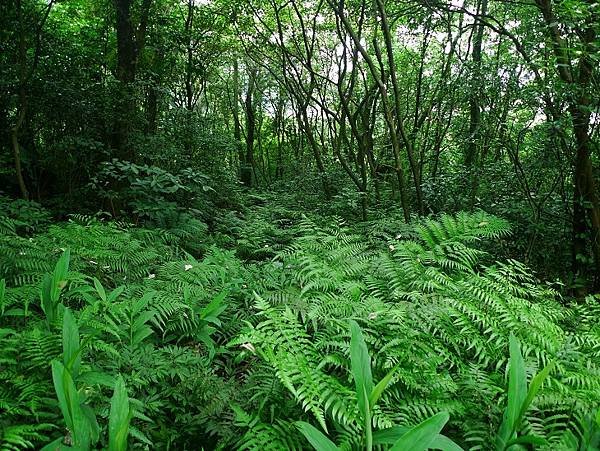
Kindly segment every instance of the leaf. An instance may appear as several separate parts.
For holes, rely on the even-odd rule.
[[[371,409],[374,408],[383,392],[391,380],[396,371],[398,370],[399,366],[397,366],[391,369],[386,376],[378,383],[372,391],[369,398],[369,404]]]
[[[317,451],[339,451],[339,448],[324,434],[316,428],[310,424],[302,421],[296,421],[296,426],[313,447]]]
[[[16,331],[12,329],[0,328],[0,339],[1,339],[7,336],[16,334],[17,333]]]
[[[78,393],[70,373],[59,360],[52,360],[52,376],[55,389],[59,402],[59,406],[65,420],[65,422],[72,435],[74,445],[82,449],[89,449],[91,437],[91,426],[81,407]]]
[[[94,409],[88,405],[81,405],[82,412],[86,418],[89,426],[91,442],[94,444],[98,442],[100,435],[100,429],[95,413]]]
[[[114,302],[124,291],[125,290],[125,286],[120,286],[111,291],[111,292],[108,296],[107,301],[110,303]]]
[[[42,280],[42,284],[40,292],[40,296],[41,306],[44,313],[45,313],[48,324],[53,323],[55,316],[55,311],[54,304],[52,300],[52,276],[49,274],[45,274]]]
[[[547,441],[540,437],[529,435],[525,435],[523,436],[517,437],[510,440],[506,445],[507,448],[515,445],[522,444],[541,445],[545,445]]]
[[[211,302],[202,309],[199,316],[205,320],[209,320],[209,318],[215,318],[226,309],[226,306],[221,304],[227,295],[227,291],[223,291],[216,296]]]
[[[51,300],[55,305],[58,301],[60,293],[64,287],[66,280],[69,268],[70,256],[70,252],[67,248],[63,253],[56,264],[55,267],[52,278],[51,293]]]
[[[377,431],[373,433],[373,445],[379,445],[386,444],[390,445],[394,443],[407,432],[410,430],[410,427],[402,426],[395,426]]]
[[[449,438],[444,435],[438,434],[434,439],[430,446],[432,448],[437,450],[446,451],[464,451],[464,449]]]
[[[407,432],[398,440],[394,444],[389,451],[424,451],[431,447],[440,432],[449,419],[449,414],[446,412],[441,412],[424,421],[418,425],[412,428]]]
[[[61,363],[56,360],[51,361],[52,371],[52,376],[56,394],[59,402],[59,406],[68,429],[73,429],[73,414],[74,406],[79,403],[77,398],[74,403],[72,399],[76,391],[72,379]]]
[[[409,427],[401,426],[395,426],[393,427],[377,431],[373,434],[373,445],[392,445],[410,429]],[[446,451],[464,451],[463,448],[444,435],[438,434],[430,445],[430,448]]]
[[[64,438],[65,437],[59,437],[51,442],[44,446],[40,451],[55,451],[72,450],[72,448],[67,446],[63,444]]]
[[[155,312],[153,311],[148,310],[139,314],[134,321],[132,327],[134,331],[144,327],[145,324],[155,316]]]
[[[106,302],[107,300],[106,292],[100,281],[95,277],[93,279],[94,286],[96,290],[102,301]]]
[[[64,312],[63,321],[62,339],[63,347],[63,363],[65,367],[71,374],[74,379],[78,377],[81,361],[81,351],[78,326],[69,308],[66,308]]]
[[[371,361],[365,341],[361,330],[359,326],[355,321],[351,320],[350,322],[351,336],[350,349],[352,373],[354,377],[359,410],[364,418],[367,413],[369,401],[367,396],[373,392],[373,385],[371,369]]]
[[[127,442],[129,431],[129,425],[132,415],[128,396],[123,378],[119,376],[116,381],[114,393],[111,399],[111,404],[109,420],[109,451],[125,451],[127,448]]]
[[[544,381],[549,375],[555,366],[553,362],[545,367],[539,372],[535,375],[531,381],[527,395],[521,407],[518,420],[519,422],[524,416],[531,403],[536,396],[540,389]]]
[[[132,312],[132,315],[136,315],[146,307],[150,301],[154,297],[155,293],[154,291],[150,291],[148,292],[147,292],[139,299],[133,304],[131,312]]]
[[[135,331],[133,335],[130,343],[132,346],[136,346],[142,342],[146,338],[151,335],[152,335],[153,332],[151,328],[147,326],[144,326],[144,327]]]
[[[496,441],[496,448],[500,450],[506,449],[507,444],[513,437],[519,425],[519,417],[522,407],[527,395],[527,382],[523,358],[520,349],[519,343],[515,336],[511,333],[509,340],[509,350],[510,354],[509,365],[509,375],[508,402]]]
[[[111,375],[103,372],[91,371],[87,371],[79,376],[78,381],[90,385],[101,385],[107,387],[114,388],[116,382],[115,377]]]

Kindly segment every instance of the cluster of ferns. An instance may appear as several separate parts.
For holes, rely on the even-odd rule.
[[[580,301],[564,300],[551,285],[538,280],[526,266],[514,260],[498,261],[492,251],[511,235],[508,222],[482,212],[448,215],[407,225],[383,220],[352,227],[334,218],[283,218],[263,206],[262,213],[236,224],[235,235],[208,238],[202,226],[192,222],[189,228],[152,230],[78,215],[52,226],[42,210],[30,209],[25,217],[0,216],[0,450],[51,449],[168,449],[274,449],[311,449],[320,445],[304,433],[311,426],[340,449],[369,449],[369,433],[417,426],[443,412],[449,417],[441,432],[459,449],[594,450],[600,439],[600,299],[592,296]],[[361,330],[373,380],[387,381],[365,425],[352,355],[351,323]],[[510,383],[537,387],[512,432],[511,442],[499,440],[511,400]],[[519,344],[523,381],[511,380],[510,339]],[[125,403],[125,438],[117,441],[118,400]],[[66,406],[63,389],[72,394]],[[387,449],[385,440],[374,447]]]

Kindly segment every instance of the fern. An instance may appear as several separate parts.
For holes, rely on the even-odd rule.
[[[377,427],[416,423],[441,410],[447,410],[464,434],[464,442],[485,449],[492,441],[501,414],[495,401],[504,390],[500,369],[506,364],[505,344],[511,332],[520,338],[530,374],[553,360],[561,376],[552,376],[525,419],[531,433],[549,442],[578,427],[573,420],[561,420],[560,413],[570,410],[577,416],[590,412],[599,401],[597,362],[590,359],[598,350],[593,308],[590,302],[569,313],[556,301],[557,293],[539,283],[525,266],[515,261],[490,263],[486,252],[474,246],[486,240],[499,240],[509,232],[508,223],[481,212],[441,217],[439,221],[429,220],[416,224],[413,232],[403,232],[410,239],[394,238],[384,251],[375,249],[342,224],[321,228],[307,220],[298,225],[300,236],[275,258],[281,262],[278,279],[261,281],[254,324],[230,345],[249,346],[268,364],[302,409],[311,413],[324,429],[333,425],[355,431],[360,430],[344,375],[348,373],[348,346],[342,323],[348,318],[354,318],[363,323],[367,342],[377,352],[372,356],[376,373],[382,375],[395,366],[400,366],[372,419]],[[581,322],[579,334],[564,328],[568,322],[575,324],[577,315],[591,320]],[[259,392],[281,405],[281,395],[272,395],[263,389]],[[353,436],[340,431],[340,438]],[[590,339],[583,339],[580,333],[587,333]]]

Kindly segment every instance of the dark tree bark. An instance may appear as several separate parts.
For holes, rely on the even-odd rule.
[[[240,179],[241,179],[245,162],[245,158],[244,147],[242,143],[242,139],[240,117],[240,79],[239,64],[236,57],[233,64],[233,98],[231,102],[232,104],[232,112],[234,124],[234,139],[238,154],[238,160],[240,175]]]
[[[479,150],[481,142],[480,136],[481,122],[481,107],[480,103],[482,90],[482,75],[481,71],[482,57],[482,47],[484,31],[484,23],[478,22],[475,28],[475,32],[473,40],[471,86],[469,100],[469,133],[465,155],[465,163],[470,194],[469,195],[469,203],[470,209],[474,208],[479,183],[478,182],[479,177],[477,169],[479,162],[480,154]],[[485,16],[487,12],[487,0],[481,0],[478,10],[479,16]]]
[[[117,58],[116,78],[120,83],[119,91],[116,102],[116,118],[113,133],[113,145],[119,158],[130,160],[135,160],[135,153],[130,141],[130,135],[133,130],[136,105],[133,85],[136,75],[139,55],[144,47],[150,7],[152,0],[144,0],[141,6],[140,22],[137,30],[132,24],[132,12],[133,0],[113,0],[116,12]]]
[[[256,83],[257,70],[254,68],[249,69],[249,77],[245,100],[244,104],[245,108],[246,122],[246,151],[244,161],[244,166],[242,167],[241,178],[242,183],[246,186],[252,186],[252,177],[254,165],[254,147],[256,123],[254,99],[254,95]]]
[[[21,196],[25,199],[29,199],[30,194],[23,174],[20,136],[20,132],[26,118],[28,109],[28,85],[37,67],[39,61],[41,46],[41,33],[49,15],[50,11],[54,4],[54,0],[48,2],[45,12],[35,31],[35,43],[33,59],[30,65],[28,64],[27,55],[26,28],[25,28],[22,4],[21,0],[15,0],[16,14],[18,27],[17,34],[17,68],[18,72],[17,105],[17,110],[15,123],[10,129],[10,139],[12,147],[15,167],[15,173]]]
[[[585,262],[582,258],[591,250],[595,264],[594,289],[600,286],[600,203],[595,182],[591,157],[590,118],[590,89],[595,66],[594,61],[590,56],[599,53],[595,44],[597,36],[597,26],[599,16],[591,0],[587,1],[590,6],[590,17],[576,31],[582,51],[575,69],[567,52],[567,43],[562,34],[550,0],[535,0],[546,25],[545,29],[552,44],[556,63],[556,70],[560,78],[572,91],[569,102],[568,111],[571,117],[576,150],[573,174],[573,229],[572,262],[575,277],[585,276],[587,270]]]

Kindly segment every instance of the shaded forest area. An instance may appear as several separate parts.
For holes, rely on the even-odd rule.
[[[0,450],[58,449],[445,450],[599,450],[600,442],[600,3],[592,0],[6,0],[0,3]]]

